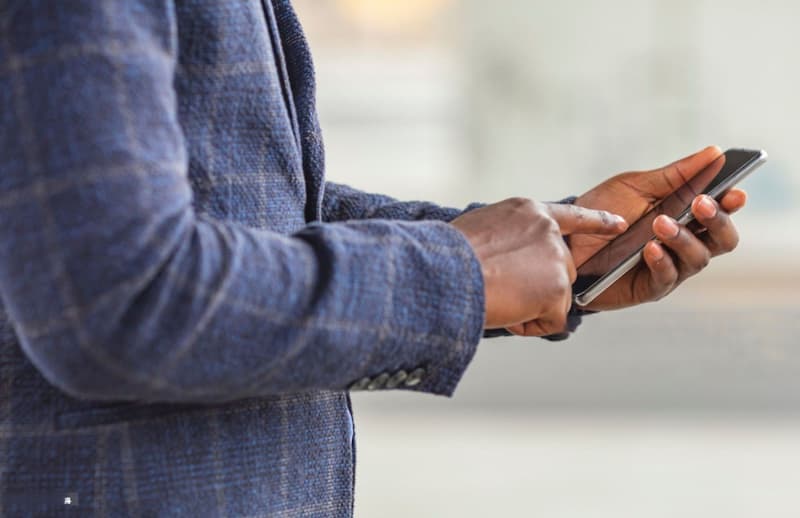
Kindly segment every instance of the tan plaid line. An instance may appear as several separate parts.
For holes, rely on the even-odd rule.
[[[274,372],[278,368],[284,365],[307,347],[313,336],[314,327],[307,325],[314,317],[307,315],[298,326],[300,332],[283,357],[275,363],[257,371],[246,379],[238,393],[244,395],[251,393],[255,393],[259,387],[263,384],[263,377]],[[306,279],[312,279],[314,275],[313,261],[304,261],[304,267]]]
[[[175,73],[191,76],[198,76],[212,78],[222,78],[245,75],[271,73],[271,68],[268,62],[257,61],[259,62],[214,63],[210,64],[198,63],[179,63]]]
[[[6,62],[0,65],[0,76],[13,75],[33,67],[54,64],[83,57],[102,56],[118,59],[122,58],[127,59],[134,56],[139,56],[160,61],[162,66],[172,67],[174,63],[172,59],[166,51],[155,46],[123,45],[116,41],[110,40],[102,44],[94,43],[85,43],[70,45],[63,45],[56,49],[46,49],[30,55],[18,55],[12,50],[8,52],[9,57]]]
[[[35,196],[35,192],[43,189],[50,197],[65,190],[82,186],[98,181],[113,179],[128,176],[143,176],[142,171],[152,171],[180,173],[186,170],[186,163],[182,161],[148,162],[132,161],[124,163],[112,164],[105,166],[97,166],[79,167],[63,172],[58,178],[37,177],[30,184],[7,191],[0,196],[0,208],[10,208],[26,201]]]
[[[375,245],[375,239],[381,239],[381,245],[406,246],[413,246],[415,243],[409,242],[408,238],[394,234],[384,234],[377,237],[358,235],[349,233],[337,236],[337,239],[350,244],[363,245]],[[465,245],[457,244],[449,245],[430,241],[414,234],[414,239],[418,241],[426,251],[445,256],[454,256],[471,258],[472,254],[468,250]],[[409,225],[422,224],[448,224],[434,220],[426,220],[415,222],[400,222],[392,220],[374,220],[349,220],[345,222],[330,223],[330,225],[340,226],[343,225],[354,228],[359,226],[374,227],[376,222],[385,221],[394,224],[404,223]],[[459,232],[453,226],[452,231]]]
[[[290,488],[288,482],[288,473],[290,462],[289,447],[290,439],[288,436],[290,429],[289,425],[288,406],[287,401],[278,401],[277,404],[279,411],[280,427],[279,431],[280,435],[278,439],[280,444],[280,460],[278,468],[279,472],[278,489],[279,498],[281,502],[285,502],[289,501]]]
[[[265,179],[269,177],[269,171],[265,170],[256,170],[247,172],[237,172],[231,175],[227,175],[214,173],[204,178],[196,179],[191,180],[192,185],[199,190],[206,193],[218,194],[213,189],[231,187],[244,187],[254,190],[264,191],[267,187]],[[259,222],[264,224],[261,228],[267,228],[268,222],[263,219]],[[258,194],[263,195],[260,191]]]
[[[209,293],[206,289],[209,301],[200,317],[192,328],[192,331],[153,368],[152,378],[157,380],[166,375],[177,362],[191,350],[200,335],[216,315],[219,308],[227,298],[229,290],[234,281],[236,267],[240,258],[233,252],[225,262],[227,267],[220,275],[222,280],[217,288]],[[233,247],[237,240],[230,233],[229,228],[225,225],[220,224],[215,227],[220,235]],[[179,269],[172,268],[173,273]]]
[[[372,362],[375,355],[388,337],[391,330],[388,324],[392,316],[393,301],[394,293],[394,284],[396,277],[396,269],[394,251],[394,247],[388,247],[388,257],[386,263],[387,270],[386,275],[387,283],[388,287],[384,304],[383,319],[378,333],[377,344],[365,357],[358,367],[359,372],[363,372]]]
[[[94,475],[92,480],[93,486],[93,492],[95,507],[95,515],[102,517],[107,516],[106,501],[106,476],[107,470],[106,466],[107,460],[107,448],[110,428],[104,428],[98,432],[96,440],[96,454]]]
[[[11,414],[12,391],[16,373],[14,368],[9,364],[3,362],[0,366],[2,388],[0,392],[0,422],[3,426],[13,431],[14,427],[12,421],[13,416]],[[8,439],[0,434],[0,469],[0,489],[5,487],[7,469],[4,465],[8,458]],[[5,516],[4,512],[3,491],[0,491],[0,516]]]
[[[214,484],[215,488],[216,510],[215,516],[221,518],[225,518],[226,500],[223,482],[224,462],[220,450],[220,434],[219,411],[211,413],[208,420],[211,431],[212,463]]]
[[[124,420],[108,423],[55,430],[38,427],[29,427],[19,426],[12,428],[0,425],[0,439],[17,438],[38,438],[66,436],[95,435],[100,430],[117,428],[121,426],[128,426],[187,417],[194,418],[196,417],[206,419],[215,414],[220,416],[227,415],[233,415],[274,406],[279,401],[296,402],[307,401],[308,394],[287,394],[277,398],[259,398],[252,402],[221,406],[215,406],[205,409],[183,409],[142,419],[137,419],[129,421]],[[331,400],[336,392],[314,392],[315,397],[320,400]],[[329,393],[329,397],[323,397]]]
[[[281,510],[276,513],[272,513],[268,515],[259,514],[250,516],[254,518],[259,517],[263,518],[267,516],[274,518],[292,518],[312,516],[319,516],[321,512],[323,516],[334,516],[337,511],[342,511],[339,504],[334,500],[341,496],[334,491],[328,491],[328,501],[302,504],[301,505]],[[331,483],[328,487],[334,487]]]
[[[156,250],[162,250],[160,256],[156,258],[154,264],[139,275],[121,283],[96,297],[92,301],[82,305],[68,306],[63,310],[63,314],[44,322],[35,323],[31,322],[17,322],[24,335],[32,340],[37,339],[62,330],[70,325],[70,318],[83,318],[97,308],[102,306],[114,299],[123,296],[126,292],[137,293],[150,281],[163,266],[165,260],[171,255],[172,251],[168,243],[154,237],[158,225],[154,221],[148,230],[144,232],[145,237],[144,241],[152,248]]]
[[[130,515],[135,517],[140,515],[138,491],[136,480],[135,463],[131,444],[130,431],[130,427],[127,423],[122,427],[121,434],[121,468],[123,476],[123,487],[124,499]]]

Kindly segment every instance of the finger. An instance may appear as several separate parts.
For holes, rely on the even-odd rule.
[[[525,325],[526,324],[523,323],[519,324],[507,327],[506,330],[513,334],[513,335],[520,336],[526,336],[525,333]]]
[[[713,256],[729,252],[735,249],[739,241],[738,232],[729,214],[721,209],[715,200],[708,196],[703,195],[695,198],[692,205],[692,211],[695,217],[707,230],[702,239]]]
[[[628,228],[627,222],[621,216],[602,210],[589,209],[575,205],[554,203],[547,204],[550,214],[558,224],[562,235],[567,235],[575,233],[613,235],[619,234]]]
[[[548,334],[539,324],[538,320],[533,320],[505,328],[511,333],[516,336],[526,337],[541,336]]]
[[[713,165],[720,169],[724,163],[724,156],[720,148],[716,146],[710,146],[700,151],[666,166],[653,172],[651,182],[648,190],[651,195],[657,198],[662,198],[673,192],[679,187],[710,165],[716,160],[722,157],[718,164]]]
[[[653,230],[662,243],[673,251],[677,256],[680,278],[685,278],[698,272],[707,266],[711,258],[711,252],[701,240],[685,227],[679,225],[671,218],[662,214],[653,222]]]
[[[730,214],[732,214],[744,207],[747,201],[747,193],[743,190],[734,188],[727,192],[721,199],[720,204],[723,209]]]
[[[743,208],[747,200],[747,195],[745,191],[740,189],[733,189],[724,195],[718,205],[724,209],[728,214],[732,214]],[[694,233],[698,236],[706,232],[706,228],[698,221],[695,219],[686,225]]]
[[[642,300],[653,299],[658,299],[669,293],[674,287],[678,281],[679,276],[679,272],[672,259],[658,242],[652,241],[645,246],[643,254],[644,261],[650,271],[649,282],[650,294]]]
[[[563,323],[561,319],[556,320],[552,320],[541,318],[535,320],[529,321],[514,327],[517,328],[521,328],[521,332],[516,333],[509,328],[512,333],[527,337],[538,336],[538,337],[561,333],[567,329],[566,316],[564,316]]]

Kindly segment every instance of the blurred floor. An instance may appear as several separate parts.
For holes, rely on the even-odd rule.
[[[589,317],[571,340],[554,343],[514,338],[483,341],[453,399],[406,393],[354,394],[358,444],[356,515],[361,518],[405,516],[688,517],[800,517],[800,347],[800,310],[792,302],[800,285],[797,277],[786,271],[740,272],[730,263],[692,281],[661,303]]]
[[[456,517],[645,518],[758,518],[800,517],[800,466],[800,421],[773,419],[656,418],[630,415],[593,417],[559,416],[534,417],[521,414],[446,411],[433,415],[420,414],[384,415],[362,412],[358,418],[359,440],[356,503],[357,518]]]

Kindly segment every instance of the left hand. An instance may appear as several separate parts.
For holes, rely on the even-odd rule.
[[[738,232],[729,215],[745,206],[746,196],[744,191],[735,188],[728,191],[719,203],[707,196],[697,196],[692,203],[692,211],[698,223],[708,231],[697,235],[664,214],[656,218],[653,224],[654,233],[661,243],[651,242],[646,245],[643,255],[645,259],[595,299],[586,309],[595,310],[617,309],[659,299],[671,292],[683,281],[706,267],[712,257],[732,251],[738,245]],[[579,197],[574,204],[588,208],[606,210],[623,216],[629,224],[640,218],[658,202],[707,166],[722,154],[720,148],[712,146],[662,168],[650,171],[625,173],[612,177]],[[606,244],[613,237],[592,235],[573,235],[570,240],[570,247],[576,267],[580,265]]]

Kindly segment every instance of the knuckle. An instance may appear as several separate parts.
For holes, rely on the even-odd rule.
[[[678,283],[679,276],[675,270],[667,275],[659,282],[657,287],[655,287],[652,299],[657,301],[661,299],[670,293]]]
[[[551,238],[555,240],[557,236],[559,241],[563,241],[560,236],[561,236],[561,232],[559,223],[549,214],[542,214],[539,220],[543,230],[548,233],[551,234]]]
[[[666,280],[665,284],[671,287],[675,285],[679,281],[680,277],[680,272],[677,266],[673,265],[674,266],[670,267],[665,276]]]
[[[676,265],[671,265],[667,270],[662,273],[662,283],[666,286],[670,287],[677,283],[680,276],[680,273]]]
[[[550,217],[548,219],[548,227],[549,231],[555,234],[558,238],[558,243],[563,243],[563,241],[560,236],[561,236],[561,229],[559,223],[554,218]]]
[[[559,271],[565,270],[569,268],[569,263],[571,260],[571,255],[559,233],[558,238],[554,238],[551,242],[553,250],[552,251],[553,257]]]
[[[704,251],[702,255],[701,254],[701,259],[700,264],[702,269],[706,268],[710,263],[712,258],[712,255],[708,248],[704,248]]]
[[[558,274],[554,278],[552,285],[553,293],[554,296],[562,300],[569,293],[571,293],[570,273],[565,269],[561,269]]]
[[[688,273],[693,274],[697,273],[706,268],[710,264],[712,255],[710,251],[707,247],[703,247],[691,260],[686,266],[689,271]]]
[[[559,304],[564,298],[567,293],[571,293],[571,284],[568,283],[564,274],[559,274],[554,276],[553,280],[548,285],[546,291],[546,298],[549,304]]]
[[[656,302],[661,300],[671,293],[671,292],[673,288],[674,284],[675,283],[663,286],[661,290],[659,290],[657,294],[653,297],[653,301],[657,301]]]
[[[570,289],[571,291],[571,286],[576,282],[577,278],[577,270],[573,267],[568,270]]]
[[[659,273],[655,278],[659,298],[669,292],[674,285],[678,282],[679,276],[678,269],[671,267]]]
[[[548,334],[558,333],[564,331],[567,327],[567,315],[565,311],[559,311],[551,315],[546,324],[545,327]]]
[[[734,233],[727,242],[723,248],[724,252],[730,252],[734,250],[738,246],[740,238],[738,234]]]
[[[535,209],[537,203],[529,198],[521,197],[513,197],[506,200],[509,204],[518,209]]]

